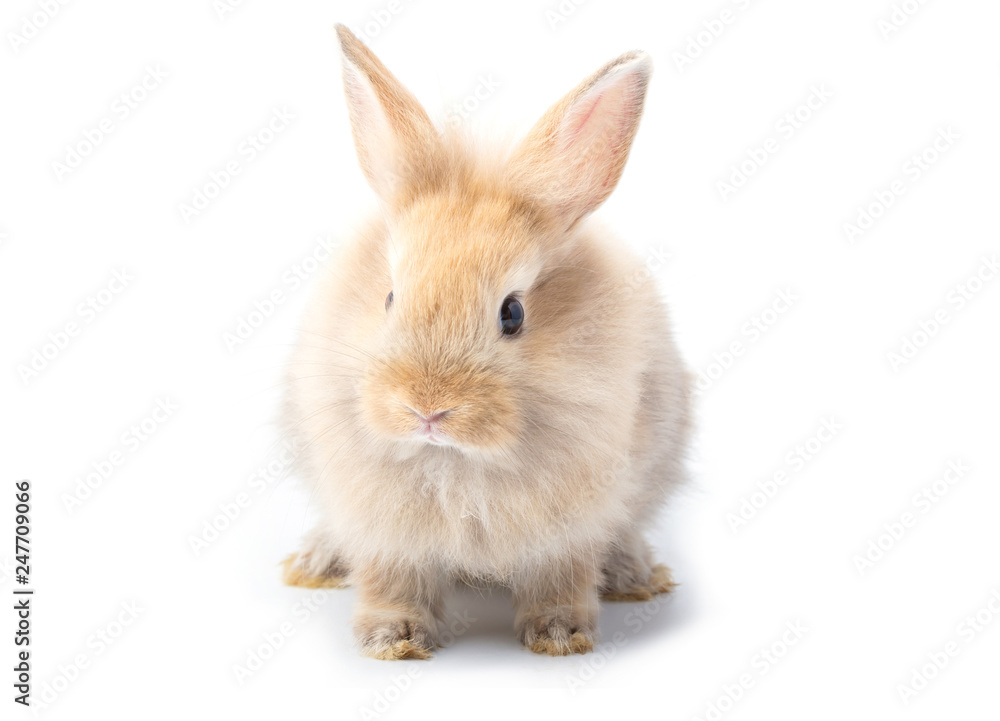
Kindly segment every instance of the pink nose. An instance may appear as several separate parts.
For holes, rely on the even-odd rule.
[[[451,410],[446,410],[427,414],[411,409],[412,414],[417,417],[421,424],[420,433],[427,436],[433,436],[438,429],[436,424],[447,416]]]
[[[432,413],[431,415],[427,416],[419,412],[414,412],[420,421],[428,426],[432,425],[441,420],[451,412],[448,410]]]

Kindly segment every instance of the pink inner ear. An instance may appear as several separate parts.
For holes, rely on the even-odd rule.
[[[578,136],[596,109],[605,93],[601,93],[582,111],[575,114],[581,116],[575,123],[566,129],[563,147],[565,147],[572,143]]]
[[[606,109],[608,116],[602,126],[593,132],[592,142],[600,143],[599,152],[592,154],[588,153],[586,148],[578,149],[584,151],[582,157],[571,153],[567,158],[569,166],[578,166],[578,173],[588,175],[593,178],[592,192],[607,189],[619,170],[614,156],[620,151],[622,138],[627,134],[628,124],[627,119],[634,115],[634,100],[624,87],[617,87],[622,96],[621,107],[617,113],[612,109]],[[561,148],[568,151],[582,136],[586,136],[585,128],[591,120],[609,90],[603,90],[572,114],[572,122],[563,127]],[[600,174],[600,169],[606,170]]]
[[[394,174],[394,168],[391,164],[391,148],[394,140],[385,112],[371,85],[358,68],[351,64],[344,64],[344,87],[360,166],[373,189],[380,195],[387,195],[392,193],[397,180]]]
[[[367,89],[358,71],[352,68],[349,75],[345,73],[344,89],[350,105],[357,114],[357,121],[361,123],[371,123],[374,115],[379,109]]]

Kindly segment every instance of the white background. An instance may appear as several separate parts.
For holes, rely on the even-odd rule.
[[[43,2],[8,0],[1,11],[0,302],[3,318],[1,592],[12,590],[13,480],[32,479],[33,670],[35,699],[56,692],[42,716],[56,718],[301,717],[371,718],[647,714],[660,718],[795,719],[996,718],[1000,641],[997,549],[1000,280],[970,280],[999,249],[999,5],[985,0],[907,2],[895,26],[891,0],[807,3],[790,0],[675,2],[620,0],[482,3],[408,0],[357,3],[249,0],[221,17],[212,0],[70,2],[44,18]],[[656,68],[642,125],[623,181],[600,215],[650,263],[650,277],[670,300],[682,352],[694,369],[715,376],[702,393],[691,486],[669,508],[651,539],[682,585],[671,599],[641,615],[633,604],[605,608],[597,654],[560,659],[533,656],[515,643],[508,600],[459,593],[451,607],[477,620],[430,662],[379,662],[358,657],[348,630],[354,591],[333,591],[308,613],[309,592],[280,586],[278,564],[309,526],[306,495],[281,472],[275,418],[281,373],[307,293],[282,279],[318,251],[317,238],[344,239],[375,201],[356,166],[342,95],[333,23],[364,29],[375,13],[388,23],[368,26],[369,44],[439,119],[466,102],[465,123],[517,137],[546,107],[607,60],[635,46],[652,53]],[[233,158],[243,170],[201,213],[186,222],[179,208]],[[242,344],[230,349],[223,338],[275,289],[284,299]],[[251,163],[237,148],[284,108],[296,117]],[[113,123],[100,144],[68,175],[53,168],[106,117]],[[923,689],[904,700],[899,688],[951,642],[958,651]],[[134,279],[90,321],[77,310],[125,268]],[[780,470],[788,476],[735,531],[728,516]],[[20,370],[72,321],[80,331],[27,381]],[[3,616],[3,717],[12,705],[13,615]],[[141,82],[149,65],[167,74],[125,117],[115,100]],[[78,484],[116,452],[121,463],[82,502],[66,507]],[[913,521],[869,568],[857,561],[906,512]],[[159,399],[177,407],[141,443],[122,437],[152,413]],[[788,458],[831,418],[841,429],[800,464]],[[969,468],[930,502],[914,500],[955,462]],[[743,162],[750,178],[726,198],[718,187]],[[844,230],[872,203],[878,218],[858,237]],[[949,319],[927,338],[917,332],[941,308]],[[922,348],[903,364],[891,360],[914,335]],[[191,548],[213,523],[226,526],[206,548]],[[236,673],[258,651],[270,657],[249,676]],[[783,313],[766,313],[781,291],[796,298]],[[214,521],[240,497],[246,502],[235,519]],[[941,129],[956,137],[942,153],[932,149]],[[804,119],[790,137],[783,117],[798,110]],[[266,645],[283,626],[291,632],[271,655]],[[745,324],[760,316],[770,323],[757,338]],[[983,625],[970,634],[965,618],[982,610]],[[896,180],[898,193],[887,209],[877,205]],[[815,87],[831,97],[804,109]],[[917,174],[911,157],[925,153],[931,161]],[[782,657],[772,665],[760,653],[771,646]],[[747,154],[768,144],[761,166]]]

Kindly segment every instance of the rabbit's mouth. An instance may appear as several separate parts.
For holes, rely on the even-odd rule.
[[[440,424],[451,414],[451,409],[425,414],[411,408],[407,408],[415,417],[419,425],[414,434],[419,439],[433,445],[452,445],[450,440],[443,431]]]

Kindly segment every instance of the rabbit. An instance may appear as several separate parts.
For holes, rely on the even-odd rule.
[[[642,531],[685,477],[684,460],[691,424],[692,377],[681,360],[655,283],[634,282],[640,263],[618,240],[586,219],[613,191],[623,171],[640,119],[651,71],[649,55],[631,51],[606,64],[548,110],[520,143],[505,153],[484,152],[454,128],[439,131],[417,100],[346,27],[338,25],[346,100],[360,168],[379,200],[379,213],[339,250],[308,302],[288,372],[283,419],[300,448],[296,461],[320,520],[299,551],[284,560],[284,582],[311,588],[357,587],[353,632],[362,654],[379,659],[427,658],[441,641],[447,590],[459,582],[508,588],[515,605],[515,636],[531,651],[555,656],[589,652],[595,647],[599,600],[644,600],[673,589],[670,570],[655,563]]]

